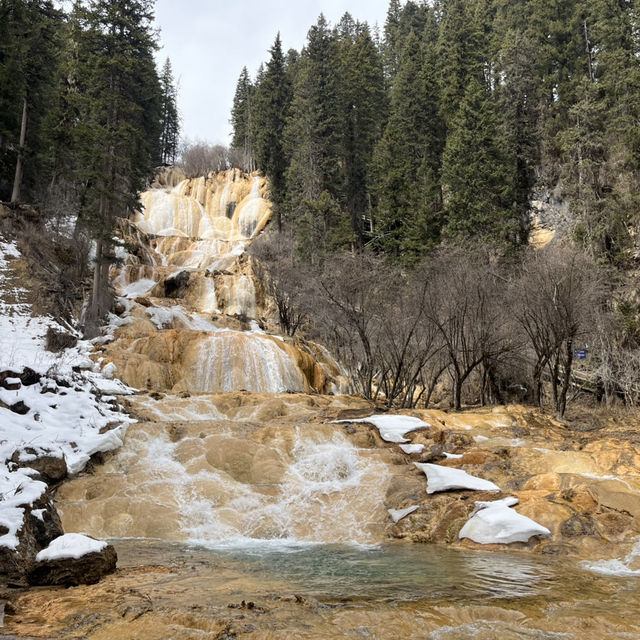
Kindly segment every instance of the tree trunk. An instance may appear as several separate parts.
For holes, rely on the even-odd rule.
[[[455,410],[461,410],[461,396],[464,379],[456,373],[453,378],[453,405]]]
[[[542,388],[541,373],[536,377],[534,377],[533,384],[533,403],[538,407],[542,407]]]
[[[557,412],[560,417],[564,416],[566,409],[566,400],[570,382],[572,368],[573,354],[573,345],[572,340],[567,340],[565,355],[566,359],[563,375],[563,382],[558,399],[558,402],[556,408]]]
[[[27,120],[27,101],[24,97],[23,103],[23,107],[21,129],[19,145],[19,150],[16,165],[13,188],[11,199],[11,203],[15,203],[19,202],[20,198],[21,185],[23,172],[23,161],[24,147],[26,138]]]

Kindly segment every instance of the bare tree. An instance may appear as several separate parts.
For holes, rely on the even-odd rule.
[[[264,234],[250,245],[250,253],[256,260],[253,265],[255,274],[265,287],[266,291],[273,299],[277,307],[279,323],[283,332],[293,337],[307,319],[313,304],[313,297],[309,291],[310,276],[308,267],[302,263],[297,255],[293,238],[289,234],[269,232]]]
[[[369,254],[337,254],[324,263],[323,269],[317,280],[318,289],[324,299],[318,310],[317,319],[324,325],[325,334],[336,350],[338,356],[347,366],[352,373],[354,383],[364,397],[371,399],[378,395],[380,389],[376,383],[379,379],[379,350],[380,322],[385,313],[388,297],[394,290],[389,271],[380,258]]]
[[[186,176],[191,178],[203,176],[207,176],[211,172],[217,173],[227,169],[231,166],[229,155],[229,150],[224,145],[211,145],[205,142],[198,141],[191,143],[186,143],[181,150],[180,160],[177,164],[182,168]]]
[[[450,250],[438,254],[430,264],[430,276],[433,281],[431,303],[426,310],[426,318],[434,324],[441,337],[447,357],[447,367],[452,381],[452,403],[455,409],[461,409],[463,385],[473,371],[480,365],[494,360],[511,348],[500,328],[506,321],[505,315],[497,302],[498,287],[495,278],[494,270],[481,253],[462,249]]]
[[[551,384],[555,411],[560,416],[564,415],[573,365],[574,349],[582,346],[602,297],[602,280],[592,260],[582,252],[563,247],[552,246],[542,251],[532,251],[524,258],[511,292],[513,314],[527,337],[533,356],[533,377],[534,399],[540,406],[543,374],[547,371]]]

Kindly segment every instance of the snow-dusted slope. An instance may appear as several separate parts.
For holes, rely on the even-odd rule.
[[[101,375],[88,356],[92,349],[92,343],[81,341],[73,348],[56,354],[45,350],[45,334],[50,327],[59,331],[64,329],[51,317],[34,317],[27,296],[12,268],[12,262],[21,258],[15,243],[8,242],[0,236],[0,547],[17,548],[26,508],[40,498],[48,487],[28,464],[44,456],[64,459],[69,473],[80,472],[94,453],[120,447],[127,426],[132,420],[122,412],[113,394],[131,392],[124,385]]]

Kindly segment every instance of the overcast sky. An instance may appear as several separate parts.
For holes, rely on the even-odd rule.
[[[157,54],[160,66],[168,56],[171,60],[179,90],[178,104],[182,119],[182,136],[193,140],[198,139],[213,143],[229,144],[231,129],[228,122],[237,80],[243,66],[247,67],[253,79],[260,63],[269,60],[268,51],[280,30],[284,51],[293,48],[300,50],[304,44],[308,30],[322,12],[333,26],[347,10],[355,19],[383,27],[389,0],[225,0],[156,0],[156,22],[161,31],[160,40],[163,47]]]

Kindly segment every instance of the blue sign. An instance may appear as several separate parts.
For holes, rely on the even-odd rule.
[[[586,359],[587,355],[587,350],[585,349],[574,349],[574,357],[577,359]]]

